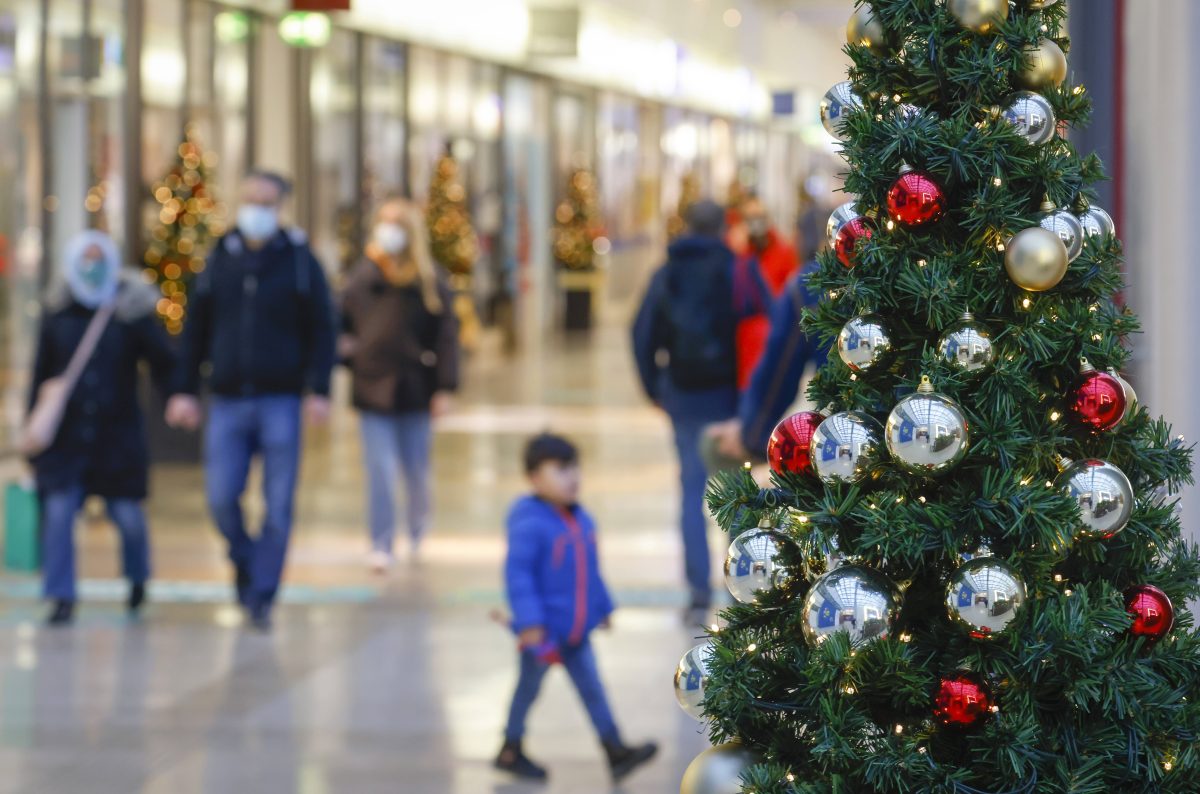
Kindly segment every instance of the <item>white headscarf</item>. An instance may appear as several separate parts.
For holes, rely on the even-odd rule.
[[[76,235],[68,245],[63,259],[62,276],[74,299],[87,308],[95,309],[114,298],[118,290],[121,272],[121,261],[120,254],[112,238],[100,231],[89,230]],[[98,248],[101,256],[98,260],[87,255],[92,247]]]

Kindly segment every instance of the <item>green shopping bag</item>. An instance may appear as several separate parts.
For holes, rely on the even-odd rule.
[[[21,571],[36,571],[40,566],[40,512],[37,492],[31,483],[11,482],[5,487],[4,512],[5,519],[4,534],[4,553],[5,567],[10,570]]]

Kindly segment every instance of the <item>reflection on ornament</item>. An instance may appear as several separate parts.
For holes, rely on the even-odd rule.
[[[1072,393],[1070,409],[1078,421],[1096,432],[1109,430],[1117,426],[1122,420],[1127,409],[1126,394],[1125,390],[1119,381],[1111,375],[1095,370],[1085,360],[1081,367],[1081,376]]]
[[[818,428],[812,439],[812,452],[814,467],[821,480],[828,484],[855,483],[867,476],[870,470],[882,462],[883,430],[879,422],[869,415],[857,412],[842,412],[825,419]]]
[[[803,411],[787,417],[778,424],[772,433],[768,442],[767,455],[771,469],[778,475],[793,474],[813,474],[811,450],[811,439],[826,415],[815,411]]]
[[[980,676],[968,671],[961,671],[941,680],[934,704],[933,715],[943,726],[962,729],[974,727],[983,723],[990,715],[992,704],[992,695],[990,689]]]
[[[905,166],[900,176],[890,189],[887,196],[887,206],[889,217],[898,224],[913,228],[936,222],[944,215],[946,208],[945,195],[942,187],[927,174],[914,170],[909,166]]]
[[[865,46],[876,55],[886,55],[888,51],[884,29],[869,5],[864,4],[856,8],[848,22],[846,30],[847,42],[851,45]]]
[[[852,83],[848,81],[843,81],[834,85],[825,95],[820,104],[820,118],[826,130],[832,135],[840,140],[846,140],[846,123],[848,115],[855,110],[863,107],[862,99],[854,92]]]
[[[855,210],[855,202],[851,201],[843,204],[836,209],[831,215],[827,223],[826,230],[828,244],[831,249],[835,248],[838,233],[844,224],[855,218],[859,217],[859,213]]]
[[[911,474],[930,476],[937,476],[947,473],[959,464],[966,455],[970,444],[967,421],[957,403],[935,392],[927,376],[923,378],[917,392],[901,400],[892,411],[886,424],[885,435],[887,446],[897,466]]]
[[[1037,44],[1024,48],[1025,62],[1023,68],[1013,74],[1013,82],[1020,87],[1036,91],[1061,85],[1067,77],[1068,67],[1066,57],[1059,45],[1051,39],[1043,38]]]
[[[677,701],[685,713],[699,721],[703,721],[703,701],[709,673],[708,664],[714,652],[714,645],[710,642],[705,642],[689,650],[681,659],[674,676],[674,688]]]
[[[857,248],[860,241],[872,239],[872,230],[865,217],[858,216],[845,223],[839,229],[834,244],[835,253],[845,267],[851,268],[857,263]]]
[[[995,351],[989,331],[977,323],[969,311],[962,315],[961,322],[944,333],[938,344],[938,349],[943,359],[955,370],[964,374],[978,373],[990,367],[995,361]]]
[[[1058,209],[1048,200],[1040,207],[1045,214],[1040,223],[1041,227],[1057,235],[1063,243],[1068,255],[1068,262],[1072,262],[1082,253],[1083,247],[1084,230],[1078,218],[1068,211]]]
[[[1021,610],[1027,598],[1026,586],[1019,574],[1005,562],[995,557],[985,556],[972,558],[956,570],[951,577],[947,587],[946,604],[951,617],[966,627],[975,639],[985,639],[993,637],[1006,629]]]
[[[775,560],[779,553],[778,531],[774,529],[760,528],[742,534],[731,543],[724,565],[724,574],[727,587],[732,596],[741,603],[751,604],[756,602],[759,594],[786,584],[790,577],[788,570]]]
[[[1170,632],[1174,623],[1174,607],[1166,593],[1159,588],[1151,585],[1137,585],[1125,591],[1124,595],[1126,611],[1134,618],[1128,633],[1136,637],[1145,637],[1152,641],[1160,640]]]
[[[1074,462],[1064,459],[1059,462],[1063,470],[1055,480],[1055,487],[1065,492],[1078,507],[1083,528],[1081,534],[1086,537],[1108,539],[1122,531],[1132,515],[1134,496],[1132,486],[1128,478],[1119,468],[1103,460],[1089,459]]]
[[[1078,218],[1084,231],[1085,243],[1090,244],[1099,244],[1116,234],[1115,224],[1111,216],[1104,210],[1098,206],[1092,205],[1079,214]]]
[[[866,371],[884,359],[892,348],[889,334],[883,320],[876,315],[863,315],[851,319],[843,327],[837,340],[837,349],[840,358],[849,368],[856,372]]]
[[[812,645],[820,644],[835,634],[846,633],[852,646],[887,637],[898,614],[901,597],[899,588],[883,575],[869,568],[855,565],[845,565],[822,576],[813,585],[805,599],[803,631],[806,638]]]

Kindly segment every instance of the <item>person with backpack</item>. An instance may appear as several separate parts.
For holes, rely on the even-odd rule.
[[[705,199],[692,205],[687,212],[687,232],[669,245],[667,262],[653,275],[633,327],[633,350],[641,384],[647,396],[670,416],[680,468],[681,492],[681,528],[684,544],[686,577],[690,592],[687,621],[702,625],[711,606],[710,558],[704,502],[707,474],[699,447],[707,425],[735,416],[738,396],[736,335],[742,306],[767,305],[766,289],[760,277],[750,279],[748,288],[761,293],[757,298],[735,298],[735,256],[722,240],[725,212],[717,203]]]
[[[299,472],[302,414],[313,424],[326,421],[330,411],[328,396],[335,353],[335,337],[331,295],[324,273],[301,231],[280,226],[280,210],[292,187],[283,176],[258,170],[244,180],[236,227],[216,244],[189,297],[177,393],[167,404],[166,420],[172,426],[194,429],[201,423],[200,387],[202,366],[209,365],[208,387],[212,394],[206,434],[206,485],[209,507],[218,528],[228,542],[238,599],[256,628],[269,631],[271,610],[282,576],[293,519],[294,495]],[[257,537],[249,535],[240,503],[252,460],[259,455],[263,461],[264,523]]]

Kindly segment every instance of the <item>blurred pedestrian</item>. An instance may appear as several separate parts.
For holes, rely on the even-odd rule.
[[[743,202],[740,213],[746,232],[747,248],[739,253],[757,261],[760,272],[773,297],[777,297],[783,292],[785,284],[799,269],[799,262],[795,249],[781,236],[771,220],[763,201],[755,195],[751,195]]]
[[[143,505],[148,489],[148,450],[142,411],[138,397],[139,362],[147,362],[158,386],[169,393],[175,357],[155,310],[158,293],[131,270],[123,270],[118,249],[108,234],[89,230],[75,237],[67,248],[59,278],[47,295],[32,378],[31,414],[21,443],[35,467],[42,506],[44,595],[53,602],[48,622],[54,626],[71,623],[77,599],[74,530],[76,517],[89,494],[105,498],[109,516],[121,535],[123,573],[129,582],[128,610],[135,615],[142,607],[150,574],[149,536]]]
[[[216,244],[189,297],[178,393],[167,405],[167,420],[173,427],[198,428],[202,417],[199,399],[202,367],[210,366],[207,384],[212,394],[206,433],[206,481],[209,506],[217,526],[228,542],[238,597],[257,629],[269,630],[271,611],[283,572],[293,520],[294,493],[300,468],[302,412],[312,424],[326,421],[330,411],[328,398],[335,339],[331,300],[326,278],[302,231],[281,227],[280,210],[291,188],[286,179],[272,172],[256,171],[243,180],[236,227]],[[264,523],[257,537],[249,535],[240,503],[253,457],[263,461]]]
[[[737,405],[737,365],[736,330],[741,315],[739,305],[767,305],[765,287],[757,277],[749,282],[753,289],[763,291],[756,301],[735,300],[735,255],[722,241],[724,209],[708,200],[695,203],[688,210],[688,231],[669,246],[667,262],[653,275],[633,327],[633,349],[642,386],[649,398],[666,411],[672,421],[681,479],[681,525],[685,556],[685,570],[690,592],[687,621],[703,624],[711,604],[710,558],[704,502],[707,474],[699,447],[705,426],[735,416]]]
[[[520,675],[510,709],[503,746],[494,764],[497,768],[526,779],[545,779],[548,773],[525,755],[522,744],[527,716],[535,701],[546,673],[554,663],[564,665],[600,738],[614,781],[619,781],[656,754],[656,744],[624,745],[612,714],[589,638],[592,630],[609,627],[614,606],[600,572],[594,520],[579,503],[581,473],[577,449],[565,438],[546,434],[530,439],[524,454],[524,465],[533,492],[516,500],[507,518],[508,545],[505,574],[508,599],[513,613],[512,630],[517,634],[520,652]]]
[[[353,402],[359,413],[367,479],[371,550],[368,563],[377,572],[383,573],[392,565],[396,518],[396,483],[402,471],[406,486],[407,526],[414,561],[430,523],[432,420],[450,409],[459,378],[458,323],[451,305],[452,295],[436,269],[429,250],[424,218],[419,208],[401,198],[388,199],[375,214],[373,233],[362,260],[349,272],[341,301],[342,334],[338,344],[340,357],[348,363],[353,375]]]

